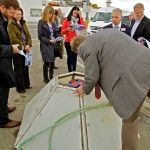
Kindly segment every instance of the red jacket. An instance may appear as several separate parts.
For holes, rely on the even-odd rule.
[[[65,30],[72,25],[71,24],[70,21],[66,20],[68,19],[66,18],[63,23],[61,31],[61,34],[65,34],[66,36],[65,38],[65,42],[70,42],[73,37],[76,36],[76,32],[70,30],[70,31]],[[83,29],[85,29],[86,28],[83,18],[80,18],[80,24],[85,26],[84,27]]]

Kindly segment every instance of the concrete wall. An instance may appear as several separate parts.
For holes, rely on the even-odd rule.
[[[42,17],[31,17],[30,12],[31,14],[30,10],[33,9],[40,10],[41,9],[42,11],[42,0],[19,0],[21,6],[24,11],[24,19],[27,21],[32,22],[36,22]]]

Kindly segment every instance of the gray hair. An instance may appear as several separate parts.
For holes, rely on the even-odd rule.
[[[76,36],[71,40],[70,44],[71,48],[71,49],[74,53],[78,53],[78,51],[77,50],[80,45],[87,37],[87,35],[80,34]]]

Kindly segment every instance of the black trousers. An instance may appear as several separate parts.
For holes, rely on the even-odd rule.
[[[8,100],[9,92],[9,88],[0,88],[0,125],[3,125],[8,123],[9,122],[8,113],[8,106],[7,108]]]
[[[25,91],[26,88],[30,87],[29,73],[29,69],[28,66],[25,66],[25,57],[19,54],[15,54],[13,57],[14,71],[15,72],[16,86],[17,91],[22,92],[20,91]]]
[[[43,76],[44,80],[49,80],[50,78],[50,81],[53,77],[54,71],[54,62],[44,62],[43,67]]]
[[[77,58],[77,54],[75,54],[75,53],[71,51],[71,47],[69,42],[65,42],[65,46],[67,54],[67,58],[68,72],[76,71]]]

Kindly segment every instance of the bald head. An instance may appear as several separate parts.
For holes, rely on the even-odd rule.
[[[112,24],[117,25],[119,25],[121,21],[123,16],[122,15],[122,10],[118,8],[116,8],[112,10]]]
[[[122,10],[120,8],[116,8],[112,10],[112,13],[116,12],[121,14],[122,16]]]

